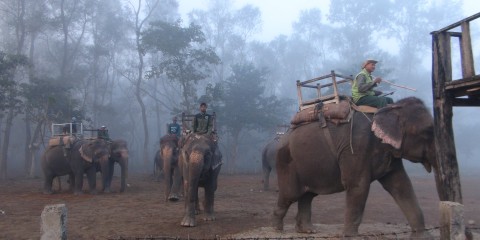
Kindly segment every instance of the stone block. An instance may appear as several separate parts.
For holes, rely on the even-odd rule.
[[[46,205],[41,215],[41,240],[67,240],[67,209],[65,204],[56,204],[54,205]]]
[[[440,210],[440,234],[441,240],[462,240],[466,239],[465,233],[464,214],[464,209],[462,204],[455,202],[446,201],[442,201],[439,206]]]

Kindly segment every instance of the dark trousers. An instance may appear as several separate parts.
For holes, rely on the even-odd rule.
[[[384,107],[388,104],[392,104],[394,103],[393,99],[389,97],[373,96],[363,96],[354,104],[359,105],[365,105],[373,107],[380,108]]]

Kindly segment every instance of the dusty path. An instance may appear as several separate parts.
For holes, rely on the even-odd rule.
[[[167,203],[163,202],[163,186],[161,182],[155,182],[151,177],[139,175],[130,176],[128,180],[129,187],[125,193],[118,193],[76,196],[67,192],[45,195],[41,193],[42,179],[17,179],[0,182],[0,219],[0,239],[40,239],[40,215],[45,205],[49,204],[66,203],[68,210],[68,231],[69,239],[95,239],[147,237],[156,237],[165,236],[198,239],[233,236],[237,234],[268,229],[273,208],[276,201],[276,191],[262,192],[261,175],[224,175],[219,176],[219,188],[216,195],[215,208],[217,220],[213,222],[204,222],[199,214],[197,219],[198,226],[193,228],[184,228],[179,225],[183,212],[183,202]],[[405,226],[406,220],[391,198],[378,183],[373,183],[363,222],[374,225],[379,223]],[[312,220],[314,224],[331,225],[333,229],[340,229],[343,219],[344,193],[326,196],[319,196],[314,199]],[[412,181],[425,216],[428,226],[438,226],[438,203],[433,175],[412,177]],[[463,176],[462,183],[466,220],[475,221],[469,227],[478,228],[480,221],[480,176]],[[293,205],[284,221],[288,226],[293,225],[297,205]],[[114,189],[118,189],[118,179],[114,179]]]

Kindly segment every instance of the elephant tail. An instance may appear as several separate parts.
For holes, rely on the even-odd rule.
[[[269,145],[266,145],[262,152],[262,168],[265,169],[271,169],[272,166],[269,165],[268,160],[267,153],[268,155],[268,149]]]

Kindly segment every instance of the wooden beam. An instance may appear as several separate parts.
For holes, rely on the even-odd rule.
[[[455,23],[441,29],[437,31],[431,32],[432,35],[436,34],[440,32],[444,32],[459,26],[463,23],[465,22],[469,22],[475,19],[480,17],[480,12],[469,17]]]
[[[476,98],[454,98],[452,101],[452,105],[456,107],[469,107],[473,106],[478,107],[480,106],[480,99]]]
[[[461,187],[457,162],[455,144],[452,125],[453,107],[452,99],[445,89],[445,83],[452,80],[451,52],[450,37],[447,32],[438,32],[432,35],[432,50],[433,54],[432,59],[433,66],[432,77],[433,92],[434,114],[435,153],[436,157],[435,176],[439,197],[441,201],[449,201],[462,203]]]
[[[462,32],[462,36],[460,39],[461,62],[462,68],[462,74],[463,78],[466,78],[471,77],[475,75],[474,65],[474,61],[473,57],[471,40],[470,31],[470,27],[469,22],[464,22],[461,24]]]

